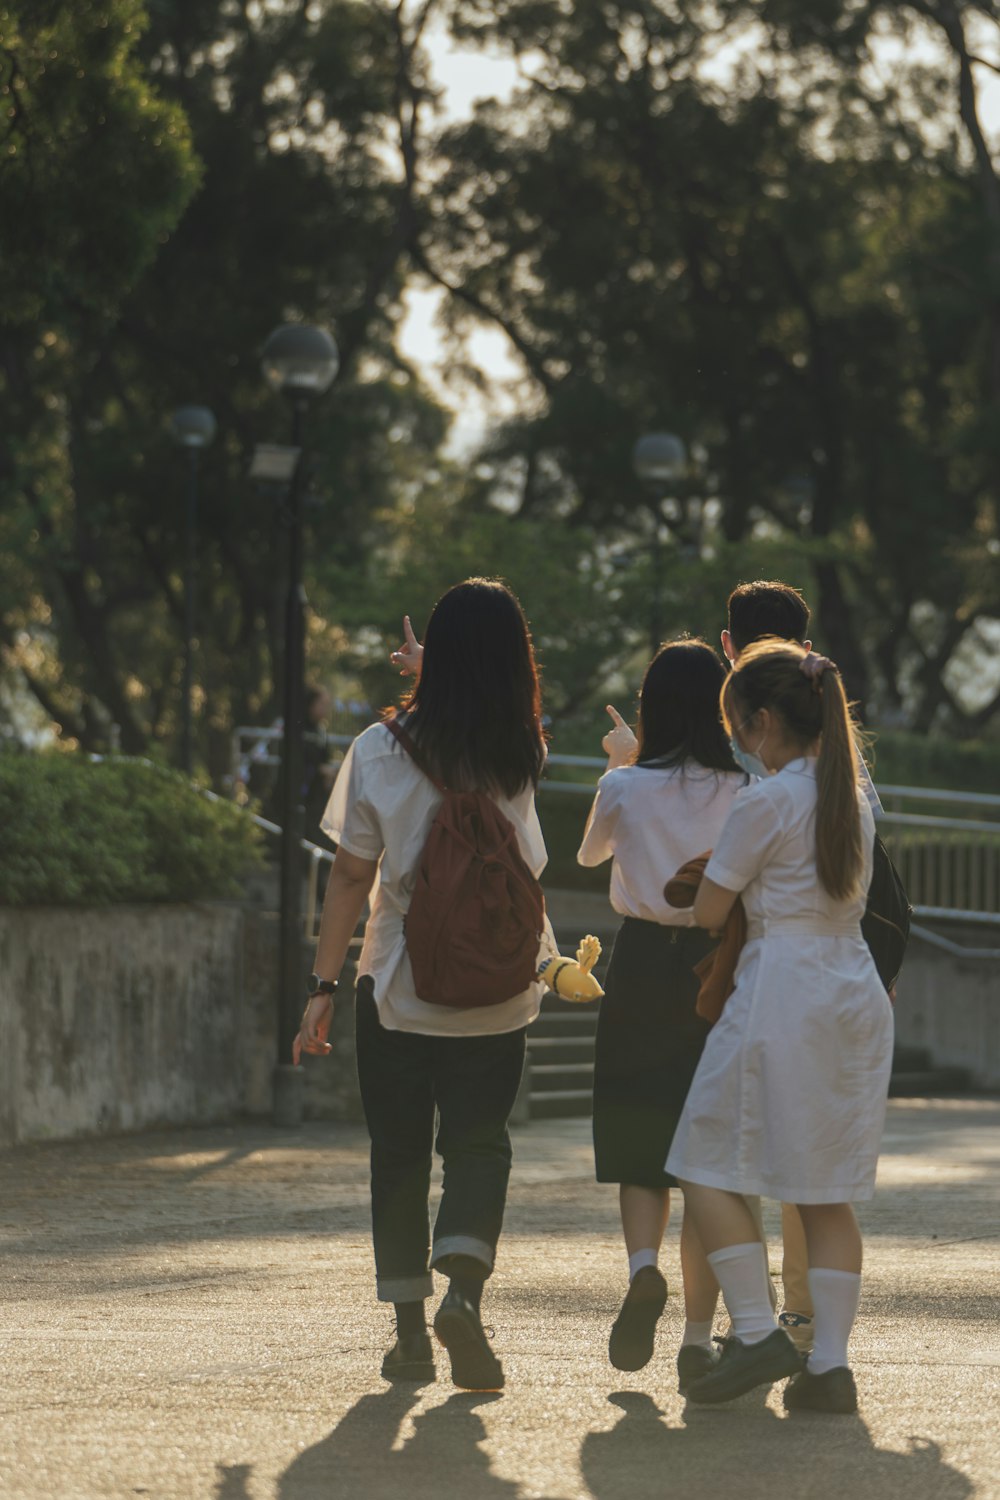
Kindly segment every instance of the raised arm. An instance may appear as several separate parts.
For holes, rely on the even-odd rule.
[[[404,637],[404,645],[398,650],[390,653],[390,661],[398,668],[402,676],[419,677],[422,668],[423,648],[413,632],[410,618],[407,614],[403,619]]]

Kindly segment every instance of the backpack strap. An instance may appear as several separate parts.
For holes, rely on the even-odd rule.
[[[449,790],[442,782],[432,775],[423,761],[416,747],[412,738],[404,727],[394,717],[383,720],[383,724],[410,757],[416,766],[432,783],[443,795]]]

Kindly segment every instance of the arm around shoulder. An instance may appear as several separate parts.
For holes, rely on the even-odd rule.
[[[710,931],[716,931],[722,928],[740,893],[728,889],[703,876],[698,888],[693,905],[693,913],[696,925]]]

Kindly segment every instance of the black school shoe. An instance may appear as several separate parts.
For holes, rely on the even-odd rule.
[[[711,1372],[717,1366],[720,1356],[716,1351],[699,1345],[681,1346],[677,1356],[678,1393],[685,1396],[694,1381]]]
[[[656,1325],[663,1311],[667,1298],[667,1283],[656,1266],[644,1266],[637,1272],[630,1285],[609,1337],[609,1361],[615,1368],[624,1371],[637,1371],[648,1363],[653,1353]]]
[[[852,1372],[846,1367],[835,1367],[820,1374],[811,1374],[807,1368],[786,1386],[783,1397],[783,1404],[787,1410],[805,1410],[841,1414],[854,1414],[857,1410],[857,1390]]]
[[[504,1372],[485,1335],[478,1315],[473,1305],[454,1288],[450,1288],[443,1299],[434,1318],[434,1334],[450,1356],[453,1383],[463,1389],[475,1391],[500,1391],[505,1385]]]
[[[686,1393],[689,1400],[699,1404],[715,1404],[733,1399],[760,1385],[771,1384],[784,1376],[798,1374],[802,1369],[802,1359],[786,1333],[776,1328],[770,1335],[755,1344],[747,1345],[734,1336],[726,1340],[718,1363],[712,1371],[693,1382]]]
[[[424,1383],[433,1382],[436,1378],[432,1347],[429,1335],[425,1332],[398,1338],[385,1355],[381,1369],[382,1377],[390,1381],[412,1381]]]

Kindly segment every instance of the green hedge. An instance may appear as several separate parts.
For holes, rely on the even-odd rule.
[[[901,731],[875,731],[873,750],[871,756],[875,781],[882,784],[1000,794],[1000,743],[986,740],[960,740]]]
[[[0,826],[3,830],[3,854],[0,860],[0,904],[9,906],[46,905],[104,905],[119,902],[180,902],[232,896],[240,893],[242,876],[261,860],[259,831],[238,807],[204,797],[177,773],[138,761],[118,759],[95,763],[80,755],[54,754],[0,754]]]

